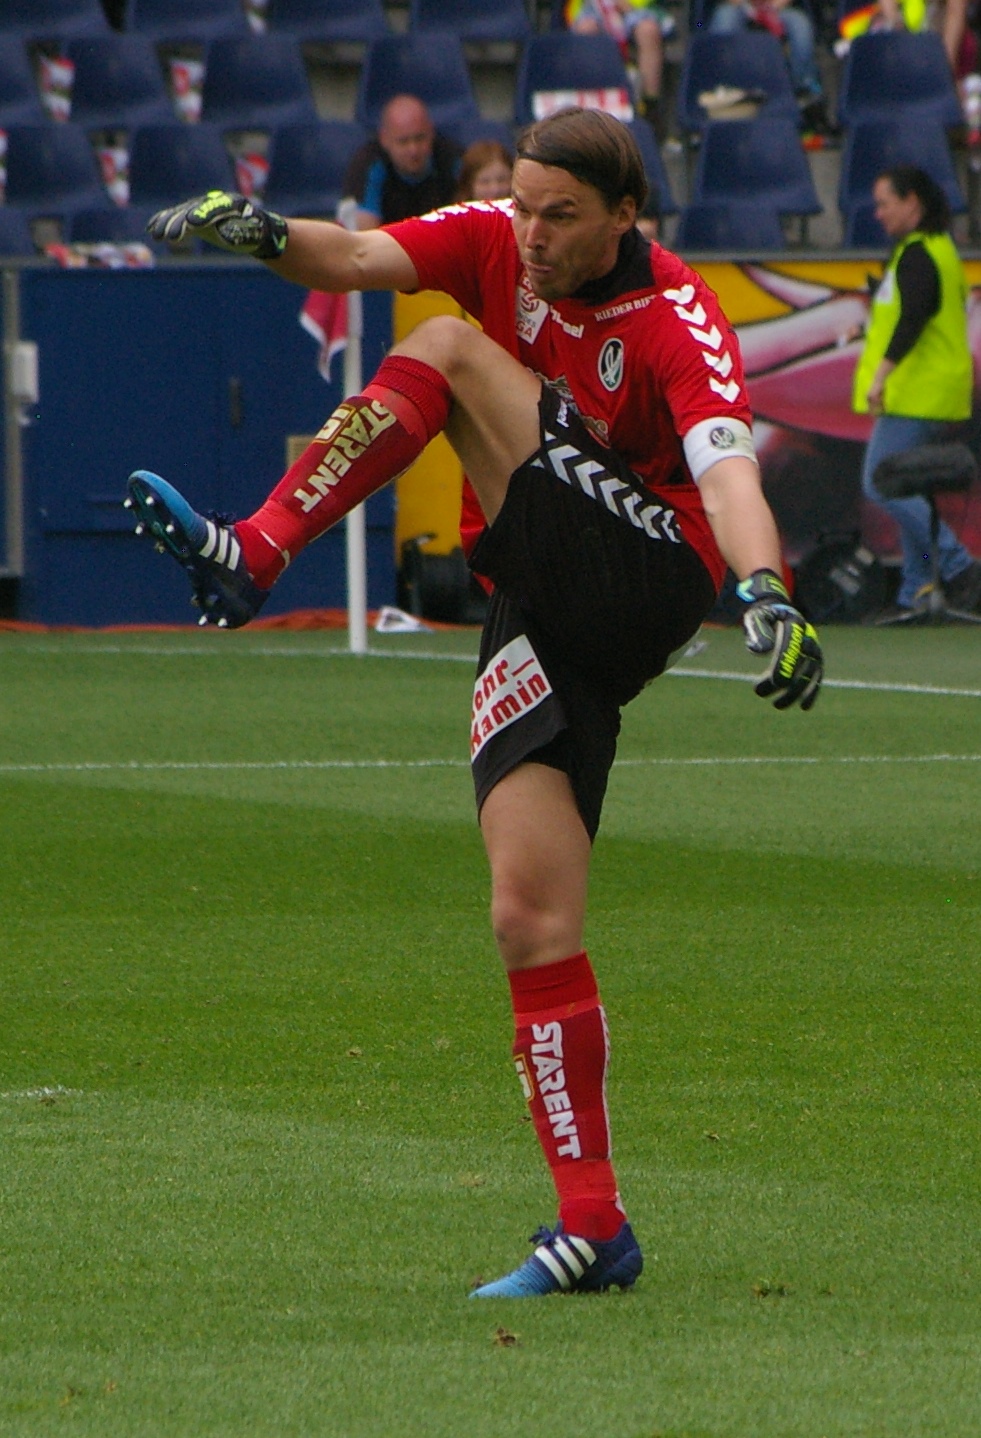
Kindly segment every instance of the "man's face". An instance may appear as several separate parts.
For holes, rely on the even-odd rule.
[[[599,192],[563,169],[520,158],[513,170],[514,232],[532,291],[538,298],[551,301],[568,297],[589,280],[600,278],[615,266],[621,236],[634,224],[635,201],[626,197],[611,213]]]
[[[424,174],[430,163],[433,148],[434,130],[426,111],[419,107],[406,105],[394,108],[385,118],[379,131],[379,141],[397,171],[404,176],[413,177]]]

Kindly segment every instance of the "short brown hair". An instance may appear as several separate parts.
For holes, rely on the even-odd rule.
[[[613,210],[623,198],[630,196],[635,200],[638,211],[642,210],[647,196],[647,182],[641,153],[631,132],[623,123],[602,111],[569,107],[527,127],[519,138],[516,150],[517,158],[563,169],[598,191],[609,209]]]

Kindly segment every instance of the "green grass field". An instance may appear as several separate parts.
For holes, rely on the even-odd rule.
[[[505,1438],[524,1433],[569,1438],[975,1438],[981,1430],[981,1024],[981,633],[829,629],[829,686],[811,715],[775,713],[737,679],[754,669],[736,631],[723,631],[630,706],[596,852],[588,939],[614,1032],[610,1093],[619,1176],[648,1267],[630,1294],[508,1303],[470,1303],[470,1285],[513,1267],[555,1204],[510,1063],[510,1005],[486,924],[487,880],[464,759],[474,633],[374,638],[379,657],[350,658],[331,634],[6,635],[0,646],[0,1435],[114,1438]]]

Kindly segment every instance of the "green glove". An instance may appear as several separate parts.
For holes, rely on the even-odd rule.
[[[761,568],[735,586],[737,594],[748,606],[742,618],[748,649],[754,653],[771,655],[770,663],[755,685],[755,694],[765,698],[775,694],[774,706],[782,710],[799,701],[802,710],[809,710],[816,700],[823,678],[823,655],[816,631],[793,605],[781,579],[771,570]]]
[[[147,225],[147,230],[155,239],[173,242],[196,236],[221,249],[240,255],[250,255],[262,259],[273,259],[283,255],[288,237],[287,223],[281,216],[261,208],[240,194],[214,190],[204,195],[153,214]]]

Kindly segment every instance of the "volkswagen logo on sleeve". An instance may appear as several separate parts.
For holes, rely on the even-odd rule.
[[[603,346],[598,359],[598,372],[600,380],[606,390],[612,392],[619,388],[623,378],[624,362],[624,350],[622,341],[617,338],[611,338]]]

